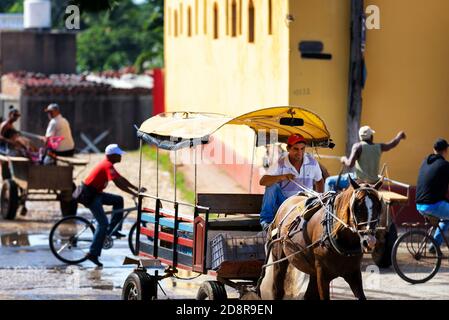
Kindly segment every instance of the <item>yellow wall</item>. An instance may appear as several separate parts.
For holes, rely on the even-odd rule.
[[[166,0],[165,5],[165,57],[166,79],[166,105],[168,111],[183,110],[225,113],[234,116],[264,107],[288,104],[288,29],[283,22],[288,6],[287,0],[273,0],[273,35],[268,35],[268,23],[266,18],[268,14],[268,0],[253,0],[255,11],[256,31],[254,44],[248,43],[248,0],[237,0],[237,15],[239,15],[239,4],[242,3],[242,31],[238,30],[236,38],[226,34],[226,1],[229,5],[229,22],[231,18],[231,0],[198,0],[198,17],[199,23],[198,34],[194,33],[192,37],[187,37],[187,18],[183,19],[183,33],[175,38],[173,13],[176,8],[179,14],[181,2],[185,17],[188,5],[192,6],[192,12],[195,12],[196,0]],[[236,140],[230,145],[246,155],[252,151],[253,133],[245,130],[236,134],[229,128],[222,131],[219,136],[227,135],[227,141]],[[213,39],[213,3],[219,4],[219,39]],[[207,34],[204,33],[204,6],[207,2]]]
[[[290,47],[289,100],[290,104],[302,106],[317,113],[325,122],[336,145],[335,150],[320,150],[320,154],[341,155],[345,154],[346,138],[346,123],[348,87],[349,59],[350,40],[349,28],[350,0],[291,0],[290,5],[290,12],[295,20],[290,25]],[[332,53],[332,60],[302,59],[297,45],[302,41],[321,41],[324,45],[323,53]],[[336,174],[340,168],[340,161],[332,160],[321,160],[330,172]]]
[[[431,151],[434,140],[440,136],[449,138],[449,42],[447,34],[449,27],[449,1],[445,0],[424,1],[420,0],[371,0],[366,3],[379,5],[381,17],[381,30],[368,30],[367,38],[366,59],[368,75],[366,86],[363,95],[363,105],[362,124],[370,124],[376,132],[375,140],[384,142],[391,139],[401,130],[405,130],[408,136],[397,148],[383,155],[382,162],[387,162],[391,177],[415,185],[420,162]]]
[[[226,33],[226,0],[167,0],[165,26],[166,104],[168,111],[183,110],[216,112],[236,115],[259,108],[280,105],[300,105],[317,113],[324,119],[337,146],[334,151],[321,152],[332,155],[344,155],[346,140],[346,122],[349,66],[350,0],[273,0],[273,35],[268,35],[268,0],[254,0],[256,15],[256,39],[254,44],[248,44],[247,0],[235,0],[243,4],[242,29],[235,38]],[[388,162],[390,177],[415,185],[419,163],[431,149],[433,141],[440,136],[449,138],[448,116],[449,88],[449,42],[447,38],[449,0],[367,0],[364,5],[374,4],[380,6],[381,30],[368,30],[365,56],[368,76],[363,96],[362,125],[367,124],[376,129],[375,141],[389,141],[400,130],[405,130],[409,137],[398,148],[383,155],[382,162]],[[333,54],[331,61],[301,59],[297,44],[302,40],[321,40],[324,44],[324,52]],[[221,132],[239,153],[249,157],[253,137],[249,132],[237,133],[229,128]],[[178,37],[174,37],[174,9],[180,11],[181,2],[183,7],[182,31]],[[213,5],[215,1],[219,6],[219,40],[213,40]],[[187,7],[192,5],[192,37],[187,37]],[[340,167],[336,160],[322,161],[334,175]],[[207,34],[204,33],[204,3],[207,3]],[[288,13],[294,17],[293,23],[287,24],[285,18]],[[198,13],[198,29],[196,25],[196,9]]]

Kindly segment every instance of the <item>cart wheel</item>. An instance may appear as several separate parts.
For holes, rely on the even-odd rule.
[[[196,299],[199,300],[211,300],[222,301],[227,299],[227,294],[224,286],[221,282],[215,281],[205,281],[200,287],[197,294]]]
[[[134,270],[127,278],[124,284],[122,292],[122,300],[139,300],[146,301],[155,300],[157,297],[157,282],[156,278],[151,276],[145,272],[140,270]]]
[[[4,180],[11,179],[11,173],[9,169],[9,166],[7,162],[3,162],[1,163],[1,167],[2,179]]]
[[[1,191],[1,214],[3,218],[8,220],[12,220],[16,217],[16,213],[19,205],[18,189],[16,184],[13,180],[9,179],[3,181]]]
[[[63,217],[74,216],[77,214],[77,209],[78,205],[77,201],[72,198],[72,194],[75,189],[76,189],[76,185],[72,183],[72,191],[66,191],[68,190],[61,191],[60,198],[60,206],[61,212]]]
[[[385,240],[377,246],[377,244],[372,254],[373,260],[378,267],[382,268],[386,268],[390,267],[392,263],[391,258],[391,254],[393,246],[397,239],[397,231],[396,227],[394,223],[392,223],[388,231],[385,235]]]

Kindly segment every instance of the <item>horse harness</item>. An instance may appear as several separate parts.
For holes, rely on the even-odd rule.
[[[322,235],[320,239],[312,243],[306,232],[303,233],[305,242],[310,244],[306,247],[300,247],[299,250],[293,253],[288,256],[267,265],[268,258],[273,244],[279,242],[291,241],[292,237],[296,234],[305,230],[307,226],[308,221],[313,214],[307,219],[300,214],[295,219],[288,227],[288,232],[283,236],[279,238],[279,232],[286,218],[299,206],[294,206],[283,218],[276,229],[271,230],[270,237],[266,247],[267,257],[263,268],[282,262],[297,254],[303,253],[306,249],[310,249],[319,244],[335,252],[340,255],[347,257],[351,257],[359,255],[363,253],[363,249],[362,245],[354,249],[349,249],[344,248],[338,243],[334,227],[336,221],[340,222],[344,227],[349,229],[353,232],[358,234],[362,243],[362,231],[357,230],[357,227],[361,225],[377,222],[380,219],[359,223],[354,213],[354,209],[356,194],[361,191],[374,192],[376,196],[380,198],[376,190],[369,187],[361,187],[353,192],[350,202],[350,214],[356,225],[356,227],[351,227],[340,219],[334,214],[335,210],[335,200],[340,194],[331,191],[316,197],[309,198],[306,202],[305,210],[315,207],[314,213],[318,211],[321,207],[325,208],[322,223],[324,227]],[[318,201],[319,206],[316,206]]]
[[[322,222],[324,229],[321,244],[340,255],[347,257],[354,257],[363,254],[363,246],[362,244],[363,240],[362,235],[365,233],[373,233],[374,229],[370,231],[362,231],[358,230],[358,227],[366,224],[377,223],[379,219],[370,220],[363,222],[359,222],[354,212],[355,210],[355,201],[357,193],[364,191],[368,193],[373,193],[380,201],[381,198],[376,190],[370,187],[361,187],[354,190],[350,200],[350,215],[355,223],[355,227],[352,227],[344,223],[333,214],[335,207],[334,205],[337,194],[326,203],[327,209],[324,214],[324,217]],[[336,236],[333,231],[336,220],[343,224],[344,227],[349,229],[360,237],[360,245],[353,249],[344,248],[339,244]]]

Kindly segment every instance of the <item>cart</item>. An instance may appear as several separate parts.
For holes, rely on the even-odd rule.
[[[388,268],[392,265],[391,256],[393,246],[397,239],[397,228],[393,220],[393,207],[398,208],[394,215],[397,216],[410,204],[410,192],[411,186],[407,184],[387,178],[379,175],[379,178],[384,178],[384,187],[379,192],[383,199],[386,208],[381,218],[380,224],[376,230],[376,237],[377,241],[376,246],[371,253],[373,260],[378,267],[383,268]],[[395,191],[390,190],[393,185],[395,187]]]
[[[63,216],[76,215],[77,203],[72,198],[72,193],[74,189],[73,176],[74,167],[77,166],[83,167],[87,165],[88,160],[70,157],[56,157],[56,165],[45,165],[35,164],[29,159],[25,157],[17,157],[4,155],[0,155],[0,160],[2,171],[2,182],[0,194],[0,209],[2,217],[9,220],[15,219],[18,209],[21,208],[20,215],[25,215],[27,211],[25,205],[26,201],[59,201],[61,210]]]
[[[157,298],[158,282],[162,279],[176,275],[179,269],[215,276],[216,280],[203,282],[197,294],[197,299],[223,300],[227,298],[226,285],[235,288],[242,297],[245,293],[254,289],[260,276],[265,259],[265,235],[261,230],[259,218],[263,195],[251,193],[251,188],[248,194],[196,193],[197,163],[197,153],[194,151],[195,177],[195,204],[177,202],[175,185],[174,199],[164,199],[159,196],[158,173],[156,177],[156,196],[145,193],[139,193],[136,244],[137,256],[127,256],[123,263],[127,265],[136,265],[135,269],[127,278],[123,287],[122,296],[123,300],[149,300]],[[159,149],[174,151],[174,182],[176,182],[176,165],[177,151],[184,148],[191,148],[195,150],[200,146],[210,143],[212,134],[226,125],[242,125],[251,128],[255,132],[254,147],[280,142],[286,142],[291,134],[299,133],[305,137],[309,147],[333,148],[333,144],[325,124],[317,115],[305,109],[288,106],[262,109],[235,118],[217,114],[182,112],[160,114],[144,122],[138,130],[137,134],[140,139],[141,153],[139,175],[139,187],[141,187],[142,165],[142,144],[147,143],[157,147],[157,171],[159,167]],[[149,209],[143,203],[149,199],[156,205]],[[226,214],[225,218],[217,218],[215,214]],[[160,270],[150,271],[165,266],[165,270],[159,274]],[[185,214],[188,208],[193,214]]]

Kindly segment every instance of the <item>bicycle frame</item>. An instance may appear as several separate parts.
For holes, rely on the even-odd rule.
[[[428,231],[428,236],[433,237],[433,235],[432,235],[434,230],[438,229],[440,232],[447,247],[449,248],[449,241],[446,237],[444,233],[439,224],[436,226],[432,226]]]
[[[124,214],[120,221],[117,224],[114,228],[114,229],[109,232],[108,231],[108,236],[115,233],[119,227],[124,221],[132,211],[137,211],[138,207],[136,205],[135,207],[131,207],[122,209],[107,211],[104,213],[107,215],[111,215],[117,213],[123,212]],[[95,221],[96,223],[96,219],[94,218],[90,220],[90,221],[93,225]]]

